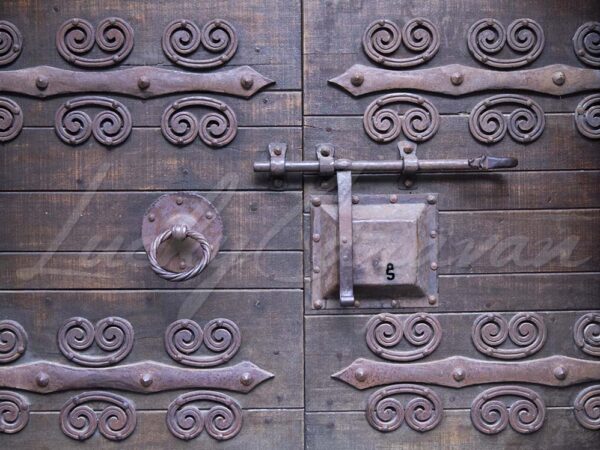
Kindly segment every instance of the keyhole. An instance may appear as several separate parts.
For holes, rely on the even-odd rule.
[[[394,280],[395,278],[394,267],[392,263],[388,263],[386,269],[387,280]]]

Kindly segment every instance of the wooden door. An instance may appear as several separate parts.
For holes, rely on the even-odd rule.
[[[599,7],[592,2],[426,1],[397,0],[141,1],[119,2],[4,0],[0,10],[0,446],[20,448],[262,448],[285,449],[450,448],[597,448],[600,438],[600,298]],[[345,159],[367,162],[352,169]]]

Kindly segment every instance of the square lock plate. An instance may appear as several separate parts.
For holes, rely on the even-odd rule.
[[[438,250],[438,214],[435,195],[411,194],[395,195],[355,195],[352,207],[353,263],[354,291],[357,308],[431,307],[437,305],[438,297],[437,272]],[[314,309],[327,309],[341,308],[339,300],[339,256],[337,195],[319,196],[320,202],[310,202],[310,232],[307,242],[310,252],[310,266],[307,271],[311,304]]]

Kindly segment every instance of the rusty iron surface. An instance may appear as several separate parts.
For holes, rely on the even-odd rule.
[[[204,429],[209,436],[218,441],[228,440],[236,436],[242,428],[242,409],[238,402],[229,396],[221,393],[208,391],[195,391],[180,395],[169,405],[166,419],[167,427],[174,436],[183,440],[190,440],[200,435]]]
[[[66,61],[77,66],[88,68],[103,68],[115,65],[127,58],[134,46],[134,32],[130,24],[120,18],[110,17],[102,20],[98,23],[95,30],[93,26],[89,21],[79,18],[73,18],[66,21],[59,27],[56,36],[56,44],[58,52]],[[102,52],[104,56],[96,57],[90,57],[84,56],[94,49],[95,43]]]
[[[547,330],[542,316],[536,313],[523,312],[515,314],[508,322],[502,315],[494,313],[483,314],[476,318],[473,325],[471,334],[473,343],[477,350],[487,356],[505,360],[510,360],[528,357],[538,352],[546,342]],[[500,347],[509,340],[515,347]]]
[[[150,66],[135,67],[111,71],[74,71],[45,66],[40,66],[23,69],[0,71],[0,92],[19,94],[41,98],[67,94],[88,93],[93,92],[119,94],[140,98],[151,98],[163,95],[190,92],[208,92],[226,94],[244,98],[249,98],[262,89],[274,82],[259,73],[250,67],[246,66],[215,72],[197,73],[179,71]]]
[[[408,71],[396,71],[356,64],[339,76],[328,81],[355,96],[390,90],[403,90],[407,89],[456,96],[491,90],[522,90],[558,96],[599,89],[600,85],[600,71],[558,64],[532,69],[505,71],[490,70],[456,64]],[[362,80],[359,84],[355,80]]]
[[[16,360],[22,356],[26,351],[28,343],[28,336],[24,328],[16,321],[6,319],[4,320],[0,320],[0,364],[8,363]]]
[[[23,45],[23,38],[19,29],[12,23],[8,21],[2,20],[0,22],[0,66],[8,65],[18,58],[22,51]]]
[[[424,383],[457,388],[481,384],[504,382],[519,382],[561,387],[569,386],[581,383],[600,380],[600,361],[577,359],[560,355],[520,362],[501,362],[473,359],[460,356],[453,356],[437,361],[400,364],[382,362],[359,358],[350,365],[331,376],[358,389],[366,389],[370,387],[398,383]]]
[[[30,411],[30,405],[24,396],[8,391],[0,391],[0,433],[11,434],[21,431],[28,424]]]
[[[572,39],[574,51],[579,60],[588,65],[595,67],[600,67],[600,55],[598,43],[600,42],[600,22],[588,22],[581,25],[576,31]]]
[[[193,69],[204,69],[217,67],[223,65],[232,58],[238,48],[238,39],[236,31],[232,24],[222,19],[214,19],[209,21],[200,29],[194,22],[184,19],[177,19],[168,24],[164,31],[162,38],[162,47],[165,54],[174,64]],[[205,49],[207,52],[219,54],[203,59],[195,59],[188,56],[201,48]]]
[[[152,393],[180,389],[220,389],[244,393],[249,392],[263,382],[275,376],[247,360],[231,366],[209,369],[187,368],[168,365],[152,361],[146,361],[110,367],[94,368],[76,367],[48,361],[38,361],[38,362],[0,367],[0,387],[17,389],[44,394],[77,389],[114,389],[142,393]]]
[[[576,419],[584,428],[592,430],[600,430],[600,385],[594,385],[582,390],[577,396],[574,401],[574,411]]]

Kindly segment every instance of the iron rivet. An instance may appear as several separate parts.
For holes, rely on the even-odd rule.
[[[316,197],[312,198],[311,202],[313,206],[318,207],[321,205],[321,199],[319,197]]]
[[[153,379],[151,375],[147,373],[145,374],[143,374],[140,379],[140,384],[144,387],[148,387],[153,383]]]
[[[431,306],[432,305],[436,304],[437,300],[437,297],[434,295],[429,295],[428,298],[428,302]]]
[[[567,376],[568,372],[568,371],[565,367],[561,366],[559,366],[555,368],[553,372],[554,376],[559,380],[565,380]]]
[[[362,73],[358,72],[357,72],[352,75],[351,80],[352,85],[356,86],[357,87],[363,84],[364,80],[364,76]]]
[[[432,262],[430,266],[431,270],[437,270],[438,268],[438,264],[436,262]]]
[[[413,149],[413,146],[407,144],[403,147],[403,151],[407,154],[408,154],[412,153]]]
[[[359,308],[360,306],[360,301],[356,300],[355,299],[354,306],[354,307]]]
[[[389,201],[392,203],[397,203],[398,199],[398,196],[395,194],[391,194],[393,195],[390,195]]]
[[[176,204],[178,205],[182,205],[183,201],[183,198],[181,197],[177,197],[176,200]]]
[[[556,72],[552,75],[552,79],[555,84],[559,86],[564,84],[566,80],[565,72],[559,71],[557,72]]]
[[[404,186],[407,188],[411,188],[414,184],[413,180],[408,178],[404,180]]]
[[[252,375],[248,372],[244,372],[241,376],[240,380],[241,384],[245,386],[249,386],[252,384],[253,380],[253,379]]]
[[[138,83],[137,83],[140,90],[146,90],[150,85],[150,81],[147,76],[142,76],[138,79]]]
[[[49,376],[48,374],[44,372],[39,372],[35,379],[37,385],[41,387],[45,387],[48,386],[49,382]]]
[[[464,380],[466,375],[465,371],[464,369],[459,367],[454,370],[452,375],[455,381],[459,382]]]
[[[348,241],[347,237],[343,237],[342,239],[342,243],[347,243]]]
[[[392,300],[391,305],[392,307],[396,308],[398,306],[398,302],[396,300]]]
[[[324,305],[322,300],[316,300],[314,303],[314,308],[319,310],[323,308]]]
[[[205,213],[207,214],[205,215],[208,220],[210,220],[214,217],[212,212],[208,211],[210,212]]]
[[[254,83],[254,81],[252,77],[247,75],[243,75],[240,81],[240,83],[243,89],[248,90],[250,90],[252,87]]]
[[[282,152],[281,148],[277,146],[273,149],[273,153],[278,156],[279,156],[283,153]]]
[[[354,204],[358,204],[360,200],[358,196],[354,195],[352,197],[352,203]]]
[[[38,76],[36,80],[36,84],[37,88],[41,90],[45,90],[48,87],[49,83],[49,79],[45,76],[41,75],[39,76]]]
[[[320,273],[320,268],[319,266],[315,266],[313,269],[313,272],[316,273]]]
[[[462,84],[464,80],[464,77],[462,73],[456,72],[451,75],[451,83],[456,86],[458,86]]]
[[[427,198],[427,202],[430,204],[435,204],[436,202],[436,197],[433,195],[428,195]]]
[[[187,265],[185,261],[183,260],[181,260],[179,264],[180,269],[185,269]]]
[[[435,239],[437,236],[437,231],[433,230],[430,233],[430,237]]]
[[[149,222],[154,222],[156,217],[155,216],[152,212],[151,214],[149,214],[148,218]]]
[[[320,240],[320,235],[318,234],[313,234],[312,238],[314,242],[319,242]]]
[[[366,380],[367,376],[366,370],[364,368],[360,367],[355,370],[355,377],[359,382],[363,382]]]

